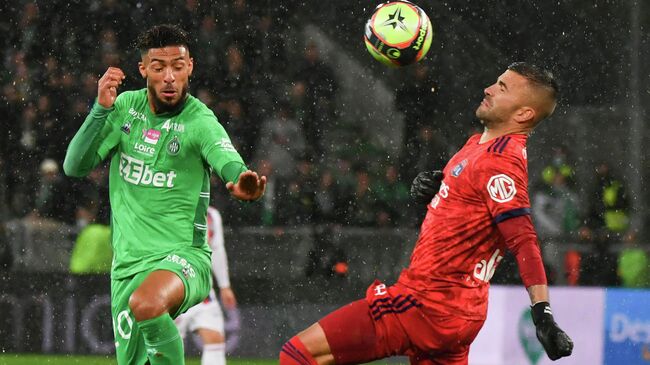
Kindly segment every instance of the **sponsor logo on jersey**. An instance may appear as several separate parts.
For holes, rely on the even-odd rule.
[[[467,159],[462,160],[457,166],[454,167],[451,173],[452,176],[454,177],[458,177],[468,163]]]
[[[439,191],[432,200],[431,204],[432,208],[436,209],[440,202],[442,198],[447,198],[449,195],[449,186],[443,181],[440,186]]]
[[[139,153],[150,157],[154,155],[155,151],[155,147],[148,146],[142,143],[136,142],[134,146],[133,150]]]
[[[130,134],[131,128],[131,122],[129,121],[127,122],[121,126],[120,130],[124,133],[128,135]]]
[[[147,165],[143,161],[122,153],[121,156],[119,168],[119,175],[127,182],[136,185],[144,186],[165,187],[170,188],[174,187],[174,180],[177,175],[175,171],[170,171],[166,173],[162,172],[155,172]]]
[[[386,285],[382,283],[377,285],[373,288],[375,297],[376,296],[381,296],[387,294]]]
[[[171,255],[168,255],[164,260],[180,265],[182,268],[181,272],[182,270],[183,275],[187,278],[194,278],[196,275],[195,271],[192,266],[186,259],[175,254]]]
[[[177,136],[174,136],[167,146],[167,151],[169,155],[174,156],[178,154],[180,150],[180,143]]]
[[[499,255],[500,251],[498,248],[491,257],[489,261],[483,260],[475,265],[473,276],[478,279],[485,282],[489,282],[493,276],[498,264],[502,259],[504,257]]]
[[[180,123],[172,122],[172,120],[171,119],[167,119],[164,123],[161,128],[162,129],[166,130],[168,133],[171,129],[171,131],[180,132],[180,133],[184,132],[184,124]]]
[[[491,177],[487,185],[487,189],[490,196],[493,200],[499,203],[507,202],[512,200],[516,194],[517,190],[516,191],[515,183],[512,178],[505,174],[499,174]]]
[[[135,118],[141,120],[145,122],[147,122],[147,117],[142,113],[137,111],[132,108],[130,108],[128,112],[128,114],[129,114]]]
[[[149,130],[144,131],[144,142],[155,145],[157,144],[161,134],[161,132],[157,130],[153,129],[149,129]]]
[[[222,140],[218,142],[215,143],[215,145],[219,146],[221,150],[221,151],[228,152],[236,152],[236,151],[230,140],[226,138],[222,138]]]

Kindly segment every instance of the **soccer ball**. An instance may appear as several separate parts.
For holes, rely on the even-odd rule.
[[[364,40],[369,53],[377,60],[391,67],[401,67],[419,61],[424,58],[430,47],[433,36],[433,31],[430,19],[422,9],[413,3],[403,0],[381,3],[375,10],[365,26]]]

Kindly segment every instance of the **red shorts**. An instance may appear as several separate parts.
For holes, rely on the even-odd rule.
[[[411,364],[436,365],[464,365],[468,363],[469,347],[483,325],[483,321],[469,320],[436,313],[435,309],[424,307],[420,302],[414,292],[399,284],[389,287],[376,280],[368,289],[365,300],[358,300],[336,310],[319,321],[325,333],[329,345],[337,365],[361,363],[396,355],[409,356]]]

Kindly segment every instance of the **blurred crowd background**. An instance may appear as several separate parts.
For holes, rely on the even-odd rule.
[[[0,3],[0,63],[0,262],[5,270],[17,270],[16,253],[22,252],[20,238],[54,225],[70,241],[107,240],[105,229],[81,240],[84,228],[109,225],[107,165],[81,180],[64,176],[61,167],[69,141],[83,121],[96,97],[97,80],[109,66],[120,66],[128,76],[121,90],[145,87],[137,71],[138,53],[132,46],[138,33],[152,24],[177,23],[192,34],[191,52],[196,64],[189,91],[213,109],[247,164],[270,179],[266,196],[259,202],[244,205],[229,198],[223,184],[214,178],[212,203],[221,211],[233,241],[248,227],[261,227],[275,237],[284,230],[308,229],[314,243],[308,254],[304,275],[347,276],[350,254],[345,240],[330,238],[345,229],[359,229],[374,238],[377,232],[407,232],[397,251],[407,255],[426,208],[413,203],[408,194],[411,181],[418,171],[440,169],[470,134],[482,130],[472,116],[485,88],[514,60],[527,60],[553,69],[562,85],[564,95],[557,112],[530,139],[530,193],[534,219],[552,282],[566,285],[649,286],[646,206],[649,200],[643,186],[647,162],[643,146],[646,139],[644,106],[649,69],[641,61],[647,53],[640,45],[647,44],[648,11],[638,3],[571,1],[557,3],[504,1],[489,9],[472,2],[420,4],[430,15],[437,31],[429,57],[420,64],[397,70],[386,69],[366,55],[361,38],[364,21],[375,3],[230,0],[225,2],[179,1],[173,5],[107,0],[85,1],[17,1]],[[506,258],[494,281],[513,284],[519,281],[513,258]],[[91,262],[77,270],[106,270],[106,266]],[[521,13],[532,14],[519,20]]]

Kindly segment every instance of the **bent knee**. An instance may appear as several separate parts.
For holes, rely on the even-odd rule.
[[[155,298],[145,298],[136,291],[129,297],[128,306],[136,321],[140,321],[155,318],[167,312],[167,309],[163,301]]]

